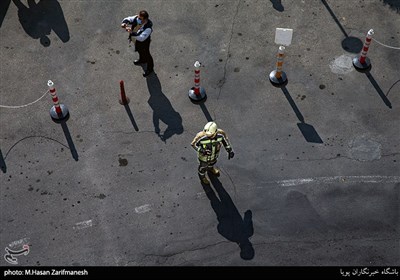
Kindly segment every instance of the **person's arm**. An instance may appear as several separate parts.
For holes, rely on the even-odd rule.
[[[127,17],[122,20],[121,25],[122,28],[126,28],[128,23],[129,24],[132,25],[132,30],[137,24],[137,20],[136,22],[137,15],[133,16],[131,16]]]
[[[202,137],[201,132],[197,133],[196,135],[191,143],[192,148],[197,151],[199,150],[200,146],[200,141],[199,141],[201,138]]]
[[[202,146],[201,147],[200,141],[205,135],[204,136],[204,132],[199,132],[195,137],[191,143],[191,147],[192,146],[195,151],[196,149],[196,151],[204,154],[205,152],[205,151]]]
[[[218,131],[223,137],[222,143],[225,149],[228,153],[228,159],[230,159],[234,157],[234,153],[232,147],[228,138],[225,132],[221,129],[218,130]]]
[[[146,28],[139,36],[135,35],[135,32],[131,32],[132,36],[135,36],[136,40],[142,42],[146,40],[150,35],[152,31],[151,28]]]

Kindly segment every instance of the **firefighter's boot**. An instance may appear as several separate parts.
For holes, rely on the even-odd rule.
[[[211,169],[210,167],[210,172],[216,176],[219,177],[220,176],[220,172],[219,169],[218,169],[214,167],[212,167]]]
[[[202,184],[209,185],[210,183],[208,179],[207,179],[205,175],[201,176],[203,175],[199,175],[200,180]]]

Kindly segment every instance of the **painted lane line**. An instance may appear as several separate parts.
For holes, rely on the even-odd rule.
[[[139,214],[145,213],[150,211],[151,209],[150,204],[146,204],[135,208],[135,212]]]
[[[92,227],[93,223],[92,224],[92,220],[86,220],[88,221],[84,221],[76,223],[74,227],[72,228],[78,230],[90,227]]]
[[[323,177],[307,178],[295,179],[283,180],[272,182],[267,182],[267,184],[277,184],[284,187],[302,185],[312,183],[325,183],[323,184],[342,183],[400,183],[400,176],[334,176],[332,177]]]
[[[385,184],[392,183],[400,183],[400,176],[380,176],[343,176],[321,177],[308,178],[290,179],[282,180],[265,182],[261,182],[258,186],[250,185],[247,190],[239,190],[238,192],[248,191],[248,189],[262,189],[270,185],[278,185],[282,187],[288,187],[297,186],[314,183],[324,184],[343,183],[341,184],[362,183],[374,184],[381,183]],[[196,199],[205,199],[205,192],[200,192],[196,194]]]
[[[276,183],[281,185],[282,186],[286,187],[288,186],[292,186],[304,184],[310,183],[315,181],[315,179],[311,178],[307,178],[305,179],[295,179],[287,180],[277,181]]]

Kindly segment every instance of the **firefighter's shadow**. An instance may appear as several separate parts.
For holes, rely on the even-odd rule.
[[[249,239],[254,233],[251,210],[245,211],[243,219],[232,199],[216,176],[210,174],[209,176],[212,184],[218,195],[218,197],[210,185],[203,185],[203,188],[210,202],[213,209],[217,216],[218,224],[217,229],[219,234],[230,241],[237,243],[240,248],[240,257],[245,260],[250,260],[254,258],[255,252],[252,244]]]
[[[65,44],[70,38],[68,27],[64,17],[62,9],[57,0],[39,0],[38,2],[35,0],[27,0],[27,6],[22,3],[21,0],[12,0],[18,9],[18,14],[19,20],[25,32],[31,37],[35,39],[40,39],[41,44],[47,48],[50,44],[50,40],[48,36],[51,32],[52,29]]]
[[[160,138],[164,142],[175,134],[182,134],[184,130],[182,123],[182,118],[179,113],[175,111],[171,103],[162,91],[161,84],[156,74],[153,71],[146,79],[147,84],[150,95],[148,102],[153,111],[153,123],[155,130],[155,132]],[[160,120],[168,126],[163,133],[161,133],[160,124]]]

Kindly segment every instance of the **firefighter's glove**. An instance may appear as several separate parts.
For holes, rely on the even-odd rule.
[[[234,153],[232,150],[228,152],[228,158],[229,160],[234,157]]]

